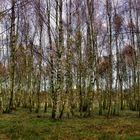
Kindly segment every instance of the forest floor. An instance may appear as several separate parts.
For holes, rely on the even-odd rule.
[[[24,109],[17,109],[19,110],[13,112],[10,114],[4,114],[0,115],[0,140],[140,140],[140,118],[137,117],[137,113],[135,112],[123,111],[120,116],[115,116],[108,119],[104,116],[98,116],[94,115],[94,117],[86,118],[80,118],[64,119],[55,121],[50,119],[47,114],[43,113],[35,114],[37,113],[29,113],[28,110]]]

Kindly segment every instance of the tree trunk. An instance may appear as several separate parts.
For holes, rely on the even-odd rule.
[[[15,27],[15,17],[16,19],[15,14],[15,6],[16,0],[12,0],[12,7],[11,11],[12,9],[11,18],[11,24],[10,39],[10,78],[9,76],[10,80],[9,82],[10,86],[10,95],[9,106],[7,111],[9,112],[12,111],[12,110],[14,106],[14,87],[15,71],[15,64],[16,66],[15,61],[15,56],[16,42]]]

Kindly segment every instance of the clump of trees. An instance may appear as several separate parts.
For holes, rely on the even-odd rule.
[[[139,16],[139,12],[140,8],[137,0],[120,0],[116,2],[116,0],[68,0],[35,0],[6,0],[5,2],[1,1],[0,22],[0,40],[1,44],[0,51],[0,113],[8,112],[8,113],[19,107],[23,107],[28,108],[30,112],[34,111],[38,113],[42,107],[46,113],[48,108],[52,109],[51,117],[54,119],[77,116],[86,117],[90,116],[98,110],[99,115],[107,115],[108,118],[112,115],[119,115],[121,110],[131,110],[139,112],[140,117],[140,91],[139,70],[140,66],[139,62],[140,56]]]

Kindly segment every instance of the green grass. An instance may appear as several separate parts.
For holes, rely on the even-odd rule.
[[[39,113],[41,114],[30,113],[26,110],[25,109],[19,110],[14,112],[10,114],[2,114],[0,117],[0,140],[60,140],[113,140],[140,140],[140,119],[136,117],[136,112],[126,112],[121,115],[123,116],[116,117],[113,117],[109,119],[107,119],[103,116],[96,116],[89,118],[80,118],[66,119],[55,121],[50,119],[47,114]],[[126,116],[125,117],[125,113],[128,115]]]

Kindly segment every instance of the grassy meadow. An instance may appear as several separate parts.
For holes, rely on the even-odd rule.
[[[40,112],[39,114],[33,113],[29,113],[28,109],[17,109],[17,110],[13,112],[10,114],[2,114],[0,117],[0,140],[140,140],[140,120],[137,116],[137,112],[123,111],[120,116],[114,116],[108,119],[104,116],[97,116],[96,114],[89,118],[81,118],[77,117],[68,119],[64,118],[61,120],[54,120],[50,119],[50,115],[49,111],[46,113]]]

